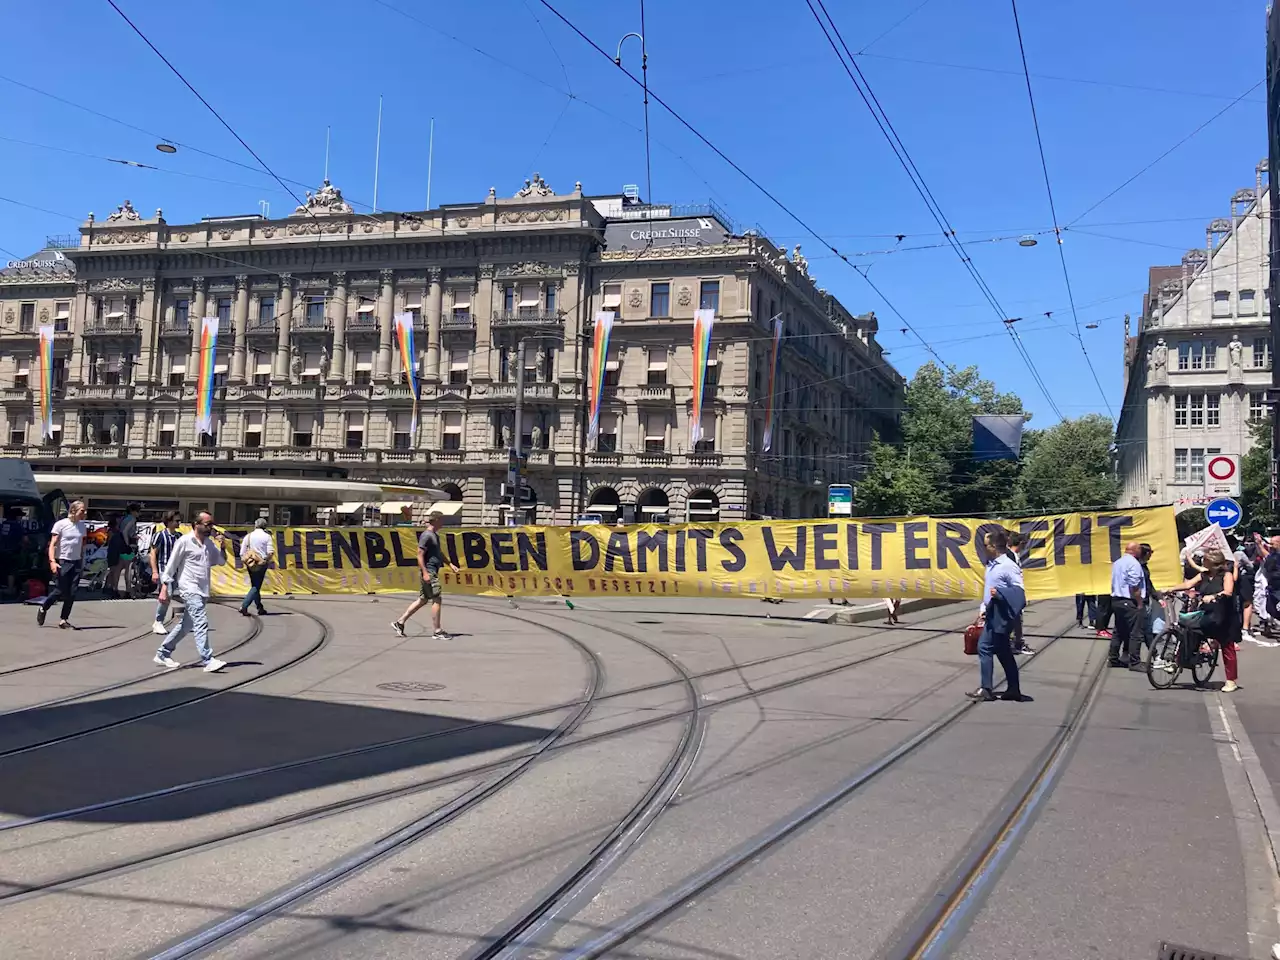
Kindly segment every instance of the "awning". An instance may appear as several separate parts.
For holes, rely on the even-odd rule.
[[[123,318],[126,314],[122,311],[114,311],[106,314],[106,319],[116,319]]]
[[[366,505],[364,502],[343,502],[333,508],[334,512],[341,514],[350,514],[358,511],[362,511]]]
[[[604,296],[603,307],[606,309],[615,309],[620,307],[621,303],[621,293],[617,294],[612,294]]]
[[[356,313],[371,313],[375,311],[375,306],[371,304],[360,305]]]
[[[393,501],[381,503],[379,510],[380,514],[385,515],[394,515],[399,514],[404,510],[412,507],[412,502],[406,501]]]
[[[590,503],[587,507],[585,512],[589,512],[609,513],[618,511],[621,507],[617,504],[603,503]]]
[[[462,501],[454,501],[450,500],[433,503],[428,511],[428,515],[433,512],[438,512],[446,517],[452,517],[460,515],[463,509],[464,505]]]
[[[640,508],[641,512],[648,514],[666,514],[670,512],[670,508],[669,505],[660,506],[656,505],[647,505]]]

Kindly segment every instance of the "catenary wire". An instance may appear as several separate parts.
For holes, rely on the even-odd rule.
[[[1010,315],[1000,304],[991,288],[957,238],[955,231],[875,94],[822,0],[818,0],[816,9],[813,0],[804,0],[835,54],[837,59],[876,123],[941,232],[1001,321],[1007,320]],[[1014,326],[1006,323],[1005,328],[1017,351],[1052,410],[1062,420],[1063,415]]]
[[[1011,0],[1013,15],[1039,158],[1055,234],[1056,246],[1075,329],[1075,337],[1085,358],[1090,373],[1104,404],[1114,420],[1114,412],[1084,342],[1067,264],[1059,222],[1052,190],[1028,65],[1024,41],[1017,9],[1017,0]]]

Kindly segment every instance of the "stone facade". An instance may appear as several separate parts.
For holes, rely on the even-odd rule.
[[[612,518],[741,519],[751,515],[808,516],[825,512],[825,483],[851,481],[873,434],[896,437],[904,381],[881,357],[874,315],[856,317],[813,283],[799,250],[791,257],[758,235],[725,235],[714,242],[611,250],[603,244],[611,199],[556,192],[537,176],[514,196],[411,214],[357,214],[328,182],[286,218],[234,217],[181,225],[142,216],[127,202],[102,221],[90,215],[75,246],[60,249],[75,271],[13,267],[0,273],[0,435],[5,455],[24,455],[42,469],[345,477],[433,485],[464,502],[463,522],[500,522],[522,343],[526,378],[522,437],[537,522],[567,522],[590,509]],[[616,311],[600,439],[585,450],[586,386],[593,317],[600,309]],[[702,443],[689,446],[693,313],[702,305],[717,310]],[[36,326],[57,319],[55,438],[41,443],[34,408]],[[214,408],[215,436],[196,435],[195,402],[202,317],[218,317]],[[773,451],[762,452],[770,316],[787,318]],[[421,399],[416,408],[393,332],[396,314],[412,315]]]
[[[1266,417],[1266,395],[1271,382],[1271,303],[1269,277],[1270,218],[1269,191],[1264,187],[1265,161],[1257,167],[1255,187],[1238,190],[1231,198],[1230,216],[1213,220],[1206,229],[1206,248],[1191,249],[1177,267],[1153,267],[1136,334],[1125,338],[1125,401],[1117,429],[1119,468],[1123,486],[1120,507],[1174,503],[1184,505],[1204,498],[1204,459],[1217,453],[1241,456],[1252,446],[1250,421]]]

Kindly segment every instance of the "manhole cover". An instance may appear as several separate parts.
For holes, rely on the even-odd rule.
[[[440,684],[416,681],[397,681],[377,684],[377,689],[395,692],[432,692],[445,689],[444,685]]]

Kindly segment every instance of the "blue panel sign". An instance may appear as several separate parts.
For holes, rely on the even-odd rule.
[[[1218,498],[1211,501],[1205,509],[1206,518],[1211,523],[1217,523],[1222,529],[1227,530],[1235,527],[1243,517],[1243,510],[1235,500],[1228,498]]]

